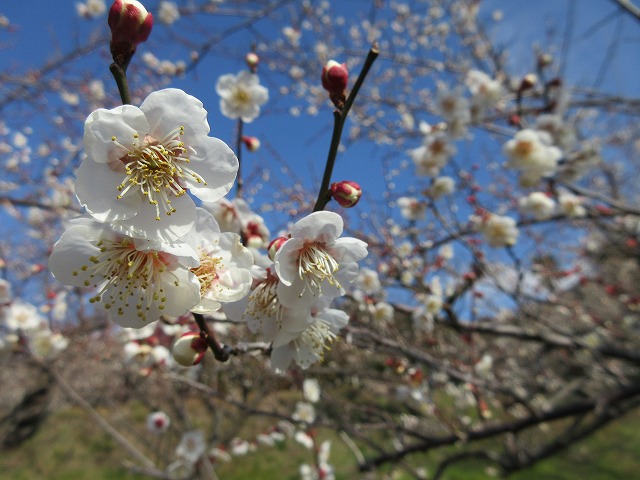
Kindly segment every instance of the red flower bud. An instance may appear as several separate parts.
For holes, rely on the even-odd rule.
[[[331,195],[342,207],[349,208],[355,206],[358,202],[362,194],[362,189],[358,184],[352,181],[342,181],[340,182],[336,182],[331,185],[330,190]]]
[[[348,71],[345,64],[340,64],[333,60],[329,60],[323,68],[321,77],[323,88],[329,92],[330,98],[336,107],[341,108],[345,100],[345,93],[348,82]]]
[[[108,17],[108,23],[112,33],[111,50],[114,60],[119,63],[123,61],[128,61],[135,51],[138,44],[147,40],[151,32],[153,24],[153,18],[152,14],[148,12],[142,4],[136,0],[115,0],[110,9]]]
[[[536,75],[532,73],[529,73],[522,78],[519,88],[519,91],[522,92],[526,90],[528,90],[532,88],[537,84],[538,80]]]
[[[245,57],[245,61],[248,67],[252,73],[256,73],[257,67],[260,61],[259,57],[256,53],[252,52],[249,52]]]
[[[257,151],[259,149],[260,145],[260,140],[256,137],[246,136],[242,136],[242,141],[246,147],[248,151],[253,152]]]
[[[172,354],[177,363],[183,366],[193,366],[199,363],[202,359],[208,347],[207,342],[196,332],[186,332],[174,342],[172,349]]]
[[[268,247],[268,252],[269,258],[273,261],[277,252],[282,246],[289,238],[285,237],[278,237],[271,242]]]

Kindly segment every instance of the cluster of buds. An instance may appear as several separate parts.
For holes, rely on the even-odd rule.
[[[323,87],[327,91],[332,102],[337,108],[343,108],[346,98],[346,88],[348,84],[348,71],[344,63],[340,64],[334,60],[329,60],[323,68],[321,80]]]
[[[112,36],[110,47],[114,62],[125,69],[136,50],[137,45],[147,40],[151,32],[153,24],[153,18],[152,14],[148,12],[142,4],[136,0],[115,0],[110,9],[108,17],[108,24],[111,30]]]
[[[345,208],[351,208],[357,204],[362,194],[362,189],[356,182],[350,181],[342,181],[338,182],[334,182],[330,187],[330,193],[332,198],[336,200],[339,205]]]

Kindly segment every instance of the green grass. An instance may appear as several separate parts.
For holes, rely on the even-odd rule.
[[[131,474],[122,464],[125,454],[115,442],[94,426],[84,412],[76,408],[71,408],[52,414],[36,434],[17,449],[3,452],[0,456],[0,477],[15,480],[55,479],[60,480],[137,480],[147,477]],[[539,463],[529,470],[515,474],[510,478],[514,480],[629,480],[638,476],[638,457],[640,450],[640,412],[635,412],[609,426],[595,436],[575,445],[560,456]],[[235,459],[232,463],[219,465],[216,470],[221,480],[243,480],[249,478],[260,480],[297,480],[299,464],[313,462],[313,453],[303,448],[291,439],[279,447],[259,446],[257,451]],[[338,480],[356,479],[354,455],[333,432],[319,432],[319,440],[332,439],[330,462],[335,466]],[[477,461],[467,461],[450,468],[444,478],[448,480],[478,480],[495,478],[486,471],[489,464]],[[406,460],[414,467],[425,467],[432,473],[435,462],[444,452],[435,452],[427,455],[416,455]],[[412,478],[398,470],[393,479],[402,480]],[[136,408],[131,408],[129,417],[139,417]],[[153,450],[149,446],[147,454]]]

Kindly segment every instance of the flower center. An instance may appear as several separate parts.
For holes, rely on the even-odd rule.
[[[339,270],[339,266],[335,259],[325,249],[324,244],[316,242],[307,242],[300,251],[298,259],[298,272],[300,279],[305,282],[305,288],[309,288],[315,294],[321,292],[321,285],[326,280],[332,285],[338,288],[342,288],[335,276],[334,273]]]
[[[159,309],[163,311],[166,300],[164,289],[156,287],[160,274],[165,272],[167,263],[162,257],[160,252],[154,251],[144,252],[136,250],[134,244],[130,239],[114,240],[102,239],[95,245],[101,250],[98,255],[89,257],[90,264],[81,266],[81,271],[89,273],[89,278],[84,283],[87,287],[91,286],[95,287],[104,283],[100,291],[90,299],[91,304],[102,300],[106,309],[110,309],[114,304],[118,305],[117,314],[121,316],[125,313],[124,309],[134,302],[138,317],[145,321],[152,302],[160,302]],[[74,270],[73,275],[77,276],[79,272]]]
[[[197,277],[200,283],[200,287],[201,295],[203,295],[211,289],[219,278],[218,272],[222,265],[222,257],[212,257],[204,254],[200,256],[200,266],[190,269]]]
[[[305,330],[295,342],[298,343],[297,348],[299,344],[303,344],[311,349],[321,362],[324,358],[324,354],[325,350],[330,350],[329,346],[337,337],[331,330],[330,326],[326,321],[317,319],[316,321]]]
[[[191,161],[186,155],[188,150],[180,139],[184,132],[184,127],[180,126],[159,140],[147,135],[141,142],[137,133],[133,134],[134,140],[131,148],[120,143],[114,135],[111,139],[116,145],[127,152],[121,159],[125,167],[126,176],[117,188],[119,192],[117,199],[123,198],[129,191],[139,191],[156,209],[156,220],[160,220],[161,210],[169,216],[176,211],[171,205],[171,196],[177,197],[184,194],[186,190],[183,185],[185,180],[190,180],[207,185],[202,177],[187,166]]]
[[[525,157],[529,156],[532,152],[534,147],[533,148],[533,143],[530,141],[523,141],[521,140],[516,144],[515,149],[515,154],[520,157]]]
[[[258,284],[251,293],[248,298],[248,304],[244,314],[256,318],[272,318],[281,319],[282,309],[277,297],[277,290],[278,278],[269,274],[266,280]]]
[[[246,90],[241,88],[237,88],[233,95],[234,104],[235,103],[240,106],[246,106],[251,103],[251,97],[250,93]]]

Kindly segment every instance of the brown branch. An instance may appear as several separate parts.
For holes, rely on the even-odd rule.
[[[640,395],[640,383],[619,390],[613,394],[605,397],[572,403],[537,415],[530,415],[524,418],[498,423],[490,424],[479,429],[473,429],[465,433],[465,438],[467,442],[475,441],[490,438],[507,433],[515,433],[543,423],[580,415],[592,413],[602,416],[616,415],[616,412],[611,410],[627,400],[635,398],[637,400]],[[369,471],[387,463],[396,462],[413,453],[426,452],[432,449],[457,443],[460,439],[458,435],[447,435],[416,443],[401,450],[386,453],[370,459],[364,464],[360,466],[360,471]]]

